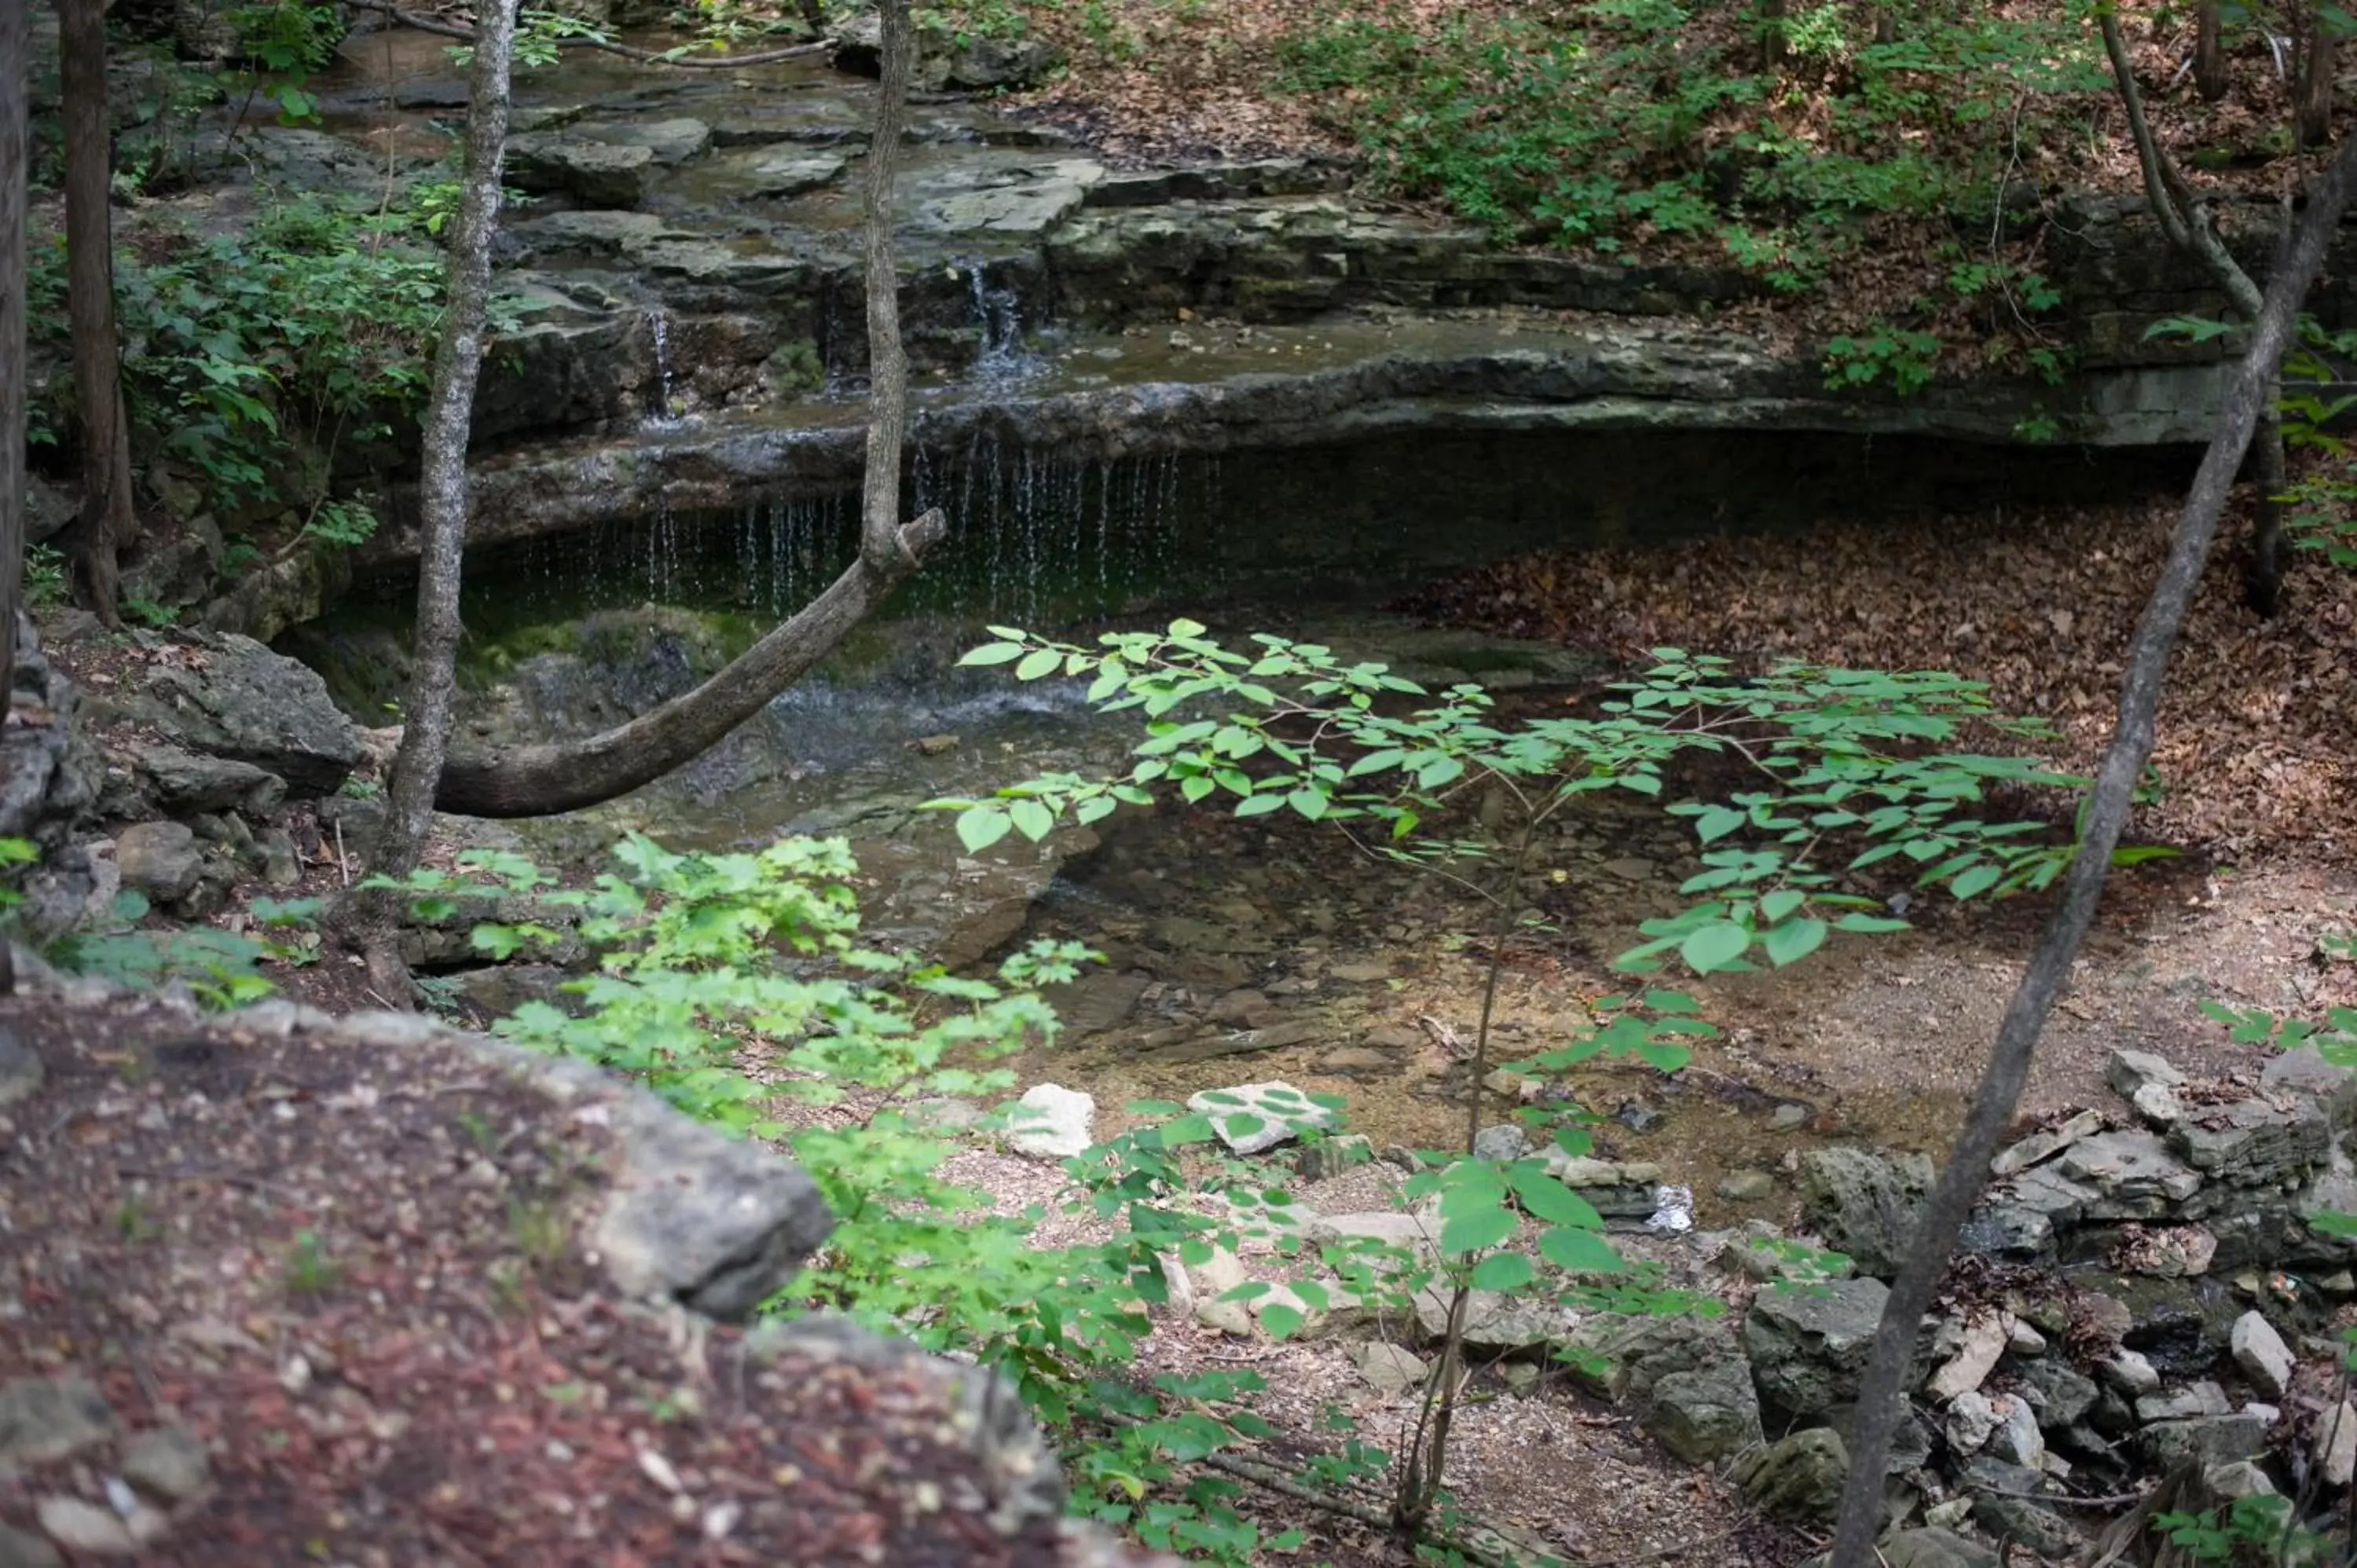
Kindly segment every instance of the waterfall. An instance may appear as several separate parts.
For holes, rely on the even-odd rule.
[[[991,384],[1019,377],[1034,368],[1031,358],[1023,351],[1019,296],[1014,288],[990,283],[985,262],[973,258],[962,258],[952,264],[963,270],[968,283],[972,314],[978,334],[979,345],[971,377],[977,382]]]
[[[667,428],[676,424],[672,393],[672,372],[668,343],[668,314],[661,306],[655,306],[648,311],[655,380],[653,406],[645,422],[651,428]]]

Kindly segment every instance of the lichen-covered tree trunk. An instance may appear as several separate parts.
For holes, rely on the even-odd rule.
[[[813,601],[698,687],[610,731],[577,741],[516,748],[485,757],[452,757],[443,771],[436,804],[447,811],[501,817],[543,815],[596,804],[646,784],[692,760],[754,714],[808,671],[888,596],[947,531],[938,508],[904,525],[900,521],[900,467],[906,424],[906,365],[899,324],[897,265],[891,234],[891,199],[914,52],[908,0],[884,0],[881,80],[866,169],[865,262],[871,384],[859,559]]]
[[[107,53],[103,0],[59,0],[63,108],[69,302],[83,490],[82,507],[71,534],[78,595],[106,624],[118,625],[119,560],[137,538],[112,275],[110,135],[105,81]]]
[[[11,693],[25,540],[27,257],[26,241],[28,177],[27,58],[30,46],[27,0],[0,0],[0,718],[5,718]]]
[[[427,836],[452,722],[462,567],[468,506],[468,460],[475,396],[487,328],[491,247],[496,227],[510,95],[511,62],[519,0],[490,0],[477,10],[459,209],[450,233],[447,300],[424,424],[421,479],[422,543],[412,678],[404,706],[404,729],[392,770],[384,822],[371,857],[371,869],[384,877],[402,878],[417,864]],[[390,910],[374,899],[362,915],[363,946],[379,995],[397,1004],[407,1002],[407,981],[390,938]]]
[[[2205,102],[2217,102],[2224,96],[2230,85],[2222,38],[2222,0],[2201,0],[2197,6],[2197,38],[2193,63],[2193,77],[2197,91]]]

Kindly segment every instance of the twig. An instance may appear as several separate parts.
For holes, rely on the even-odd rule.
[[[733,70],[780,62],[821,52],[834,47],[835,40],[829,39],[748,55],[703,59],[674,55],[667,51],[651,51],[597,38],[572,37],[554,40],[559,48],[587,48],[641,63],[690,69]],[[406,27],[433,35],[470,41],[476,37],[474,29],[409,11],[387,0],[350,0],[353,7],[378,13]]]
[[[338,863],[343,886],[349,889],[351,884],[351,876],[345,847],[342,822],[339,815],[334,822]]]
[[[1468,1048],[1450,1025],[1426,1014],[1417,1017],[1416,1022],[1446,1053],[1461,1059],[1468,1055]]]

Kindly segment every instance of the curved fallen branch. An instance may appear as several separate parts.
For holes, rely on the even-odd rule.
[[[558,48],[586,48],[641,63],[686,69],[731,70],[777,63],[834,48],[835,40],[828,39],[748,55],[705,59],[644,49],[597,38],[572,37],[554,40]],[[384,16],[400,26],[425,33],[469,42],[475,38],[475,29],[408,10],[388,0],[347,0],[352,7]]]

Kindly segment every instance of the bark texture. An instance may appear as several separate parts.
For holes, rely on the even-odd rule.
[[[471,69],[460,204],[451,235],[447,301],[424,423],[421,484],[422,541],[413,671],[404,708],[404,726],[387,792],[389,809],[369,864],[376,875],[401,879],[416,865],[427,836],[452,724],[462,568],[468,505],[468,453],[487,322],[491,247],[497,222],[518,0],[495,0],[479,9]],[[410,986],[391,943],[389,902],[370,898],[361,913],[362,942],[379,995],[396,1004],[407,1003]]]
[[[889,215],[913,54],[908,0],[887,0],[883,6],[883,69],[865,188],[866,309],[871,357],[871,406],[866,440],[859,558],[813,601],[698,687],[611,730],[580,740],[517,748],[485,757],[454,757],[444,769],[436,803],[443,811],[489,817],[535,816],[573,810],[611,799],[654,780],[702,754],[811,669],[917,568],[924,553],[947,532],[938,508],[904,525],[900,521],[900,468],[906,421],[906,366],[899,326],[897,271]]]
[[[84,500],[70,539],[80,597],[108,626],[119,626],[120,558],[137,537],[112,277],[110,135],[105,80],[107,55],[103,0],[59,0],[69,303]]]
[[[2223,98],[2230,85],[2222,37],[2222,0],[2201,0],[2197,8],[2197,38],[2191,70],[2197,91],[2205,102],[2216,102]]]
[[[2273,397],[2277,366],[2292,338],[2298,308],[2319,270],[2357,177],[2357,138],[2350,140],[2315,190],[2251,325],[2251,342],[2234,375],[2222,423],[2205,454],[2176,529],[2169,553],[2131,644],[2115,728],[2088,803],[2081,842],[2063,880],[2060,903],[2006,1011],[1967,1120],[1934,1187],[1885,1305],[1856,1410],[1832,1568],[1871,1568],[1883,1512],[1886,1464],[1920,1324],[2017,1105],[2043,1024],[2067,980],[2097,906],[2115,844],[2131,811],[2134,791],[2152,750],[2157,713],[2169,655],[2203,572],[2219,522],[2246,448]]]
[[[30,46],[27,0],[0,0],[0,722],[5,722],[12,692],[25,541],[27,392],[27,227],[29,154],[27,63]]]
[[[2098,24],[2136,150],[2148,200],[2171,245],[2200,261],[2246,325],[2255,325],[2263,307],[2263,291],[2220,240],[2207,205],[2157,143],[2115,14],[2101,12]],[[2255,611],[2271,618],[2279,610],[2282,582],[2281,500],[2286,486],[2287,467],[2276,391],[2272,387],[2260,413],[2252,465],[2258,492],[2244,566],[2245,599]]]
[[[2295,89],[2295,122],[2299,142],[2312,147],[2329,144],[2335,91],[2338,42],[2326,18],[2320,0],[2313,0],[2300,10],[2301,31]]]

